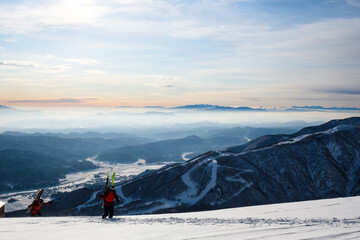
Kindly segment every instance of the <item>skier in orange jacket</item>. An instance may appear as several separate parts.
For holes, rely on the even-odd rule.
[[[34,200],[32,204],[28,206],[28,208],[31,212],[31,215],[32,217],[37,216],[42,216],[41,212],[40,211],[40,207],[42,206],[49,205],[53,202],[52,201],[48,202],[45,203],[42,198],[38,200]]]

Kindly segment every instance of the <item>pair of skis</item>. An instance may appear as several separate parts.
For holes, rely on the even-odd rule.
[[[104,190],[106,190],[108,186],[109,178],[109,173],[107,173],[107,178]],[[111,186],[113,187],[114,185],[115,171],[112,176]]]

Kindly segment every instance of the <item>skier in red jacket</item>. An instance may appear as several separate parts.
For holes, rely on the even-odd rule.
[[[102,218],[106,218],[109,214],[109,218],[112,218],[114,214],[114,202],[115,198],[118,204],[119,200],[117,193],[113,187],[111,188],[108,187],[106,191],[103,195],[100,195],[100,198],[104,200],[104,214],[102,217]]]
[[[51,201],[46,203],[42,200],[44,199],[40,199],[38,200],[34,200],[32,204],[28,206],[28,209],[31,211],[31,215],[32,217],[37,216],[42,216],[41,212],[40,211],[40,207],[42,206],[49,205],[53,202]]]

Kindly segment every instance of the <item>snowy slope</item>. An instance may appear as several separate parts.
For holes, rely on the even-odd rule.
[[[12,240],[17,239],[61,240],[68,239],[80,240],[85,239],[102,239],[109,235],[114,239],[154,239],[158,240],[179,239],[275,239],[360,239],[360,197],[333,199],[249,207],[200,212],[134,216],[123,216],[112,219],[102,220],[98,215],[92,218],[88,217],[8,218],[0,219],[0,239]]]

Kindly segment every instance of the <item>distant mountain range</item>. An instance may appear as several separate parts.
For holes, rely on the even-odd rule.
[[[243,147],[237,146],[228,151],[210,151],[185,162],[168,165],[158,170],[147,171],[130,180],[121,183],[115,188],[121,201],[116,210],[117,214],[136,214],[195,211],[265,204],[360,195],[360,118],[355,117],[341,120],[333,120],[322,125],[305,128],[293,134],[270,135],[261,137],[248,142]],[[101,192],[83,188],[73,192],[63,194],[56,199],[53,207],[46,210],[46,215],[91,215],[97,200],[95,196]],[[23,211],[14,212],[12,216],[22,216]],[[101,209],[97,209],[95,214],[100,214]],[[200,139],[193,138],[194,142]],[[75,202],[68,199],[75,199]]]
[[[9,107],[1,105],[0,106],[0,111],[13,111],[17,109]]]
[[[202,104],[198,104],[196,105],[192,105],[180,106],[172,108],[173,109],[190,109],[197,110],[216,111],[266,111],[266,109],[262,108],[241,107],[234,107],[224,106],[214,105]]]
[[[158,115],[171,116],[173,113],[165,112],[161,112],[161,110],[182,110],[205,111],[360,111],[360,108],[354,107],[334,107],[312,106],[293,106],[289,108],[282,109],[272,108],[267,108],[259,107],[261,108],[256,108],[245,106],[236,107],[215,105],[207,104],[195,104],[193,105],[186,105],[174,107],[152,106],[137,107],[125,106],[119,106],[114,108],[125,109],[139,108],[148,109],[155,109],[158,111],[152,111],[145,113],[151,115]],[[0,112],[15,113],[21,113],[19,112],[28,113],[35,113],[35,112],[39,113],[39,111],[30,111],[18,110],[18,109],[0,105]],[[122,115],[125,113],[121,112],[101,113],[97,113],[98,116],[111,115]],[[132,115],[138,115],[144,113],[132,113]]]
[[[110,149],[103,152],[98,156],[100,161],[123,163],[133,163],[143,158],[148,163],[171,162],[183,162],[186,156],[186,159],[194,157],[208,151],[222,150],[230,146],[232,146],[245,143],[257,137],[267,134],[282,133],[287,134],[295,132],[294,129],[282,128],[264,128],[242,127],[236,127],[232,128],[222,128],[206,129],[206,131],[198,132],[199,136],[193,135],[175,139],[170,139],[143,144],[135,146],[124,146]],[[163,133],[170,136],[173,133]],[[193,132],[197,132],[194,129]]]
[[[261,108],[253,108],[244,106],[242,107],[237,107],[223,106],[207,104],[197,104],[193,105],[188,105],[173,107],[152,106],[138,107],[131,107],[127,106],[121,107],[116,107],[119,108],[147,108],[152,109],[150,108],[159,109],[164,109],[183,110],[195,110],[214,111],[240,111],[264,111],[267,109]]]
[[[123,106],[115,107],[118,108],[138,108],[153,109],[157,109],[162,110],[160,109],[185,110],[193,110],[212,111],[266,111],[266,109],[262,108],[253,108],[244,106],[242,107],[237,107],[223,106],[207,104],[196,104],[194,105],[188,105],[173,107],[153,106],[137,107]]]
[[[235,152],[208,152],[183,163],[168,165],[159,170],[145,172],[134,179],[123,183],[115,189],[122,200],[117,211],[124,214],[136,214],[170,212],[193,211],[264,204],[350,196],[360,195],[360,118],[350,118],[342,120],[334,120],[322,125],[305,128],[294,134],[269,137],[270,141],[266,142],[256,139],[248,143],[248,147],[239,149]],[[92,207],[93,202],[91,199],[72,213],[87,215]]]
[[[98,157],[100,161],[114,162],[119,163],[134,163],[140,159],[146,160],[147,164],[165,162],[182,162],[186,159],[192,158],[204,152],[204,151],[225,149],[228,146],[247,142],[245,138],[241,137],[217,137],[204,139],[194,135],[179,139],[160,141],[137,146],[127,146],[110,149],[101,153]]]
[[[67,173],[97,168],[94,164],[84,160],[89,157],[96,155],[108,149],[121,146],[136,145],[147,143],[152,141],[150,139],[126,135],[128,134],[104,134],[91,132],[80,134],[76,133],[66,134],[42,134],[38,133],[32,134],[26,134],[19,132],[7,132],[0,135],[0,192],[5,192],[31,189],[33,188],[44,187],[58,183],[59,179],[64,177]]]
[[[83,171],[96,168],[93,164],[87,161],[82,161],[70,159],[61,154],[54,154],[50,155],[28,150],[5,149],[0,151],[0,160],[1,164],[0,169],[0,192],[7,192],[32,189],[37,188],[42,188],[55,185],[59,183],[58,180],[65,177],[65,174],[75,171]]]
[[[324,111],[328,110],[337,111],[360,111],[360,108],[354,107],[333,107],[311,106],[293,106],[289,108],[282,109],[272,108],[254,108],[245,106],[239,107],[222,106],[218,105],[204,104],[197,104],[193,105],[188,105],[173,107],[152,106],[138,107],[131,107],[127,106],[121,107],[116,107],[119,108],[145,108],[152,109],[150,108],[158,109],[162,109],[185,110],[191,110],[212,111]]]
[[[342,111],[360,111],[360,108],[352,107],[331,107],[313,106],[293,106],[287,110],[292,111],[320,111],[325,110]]]

